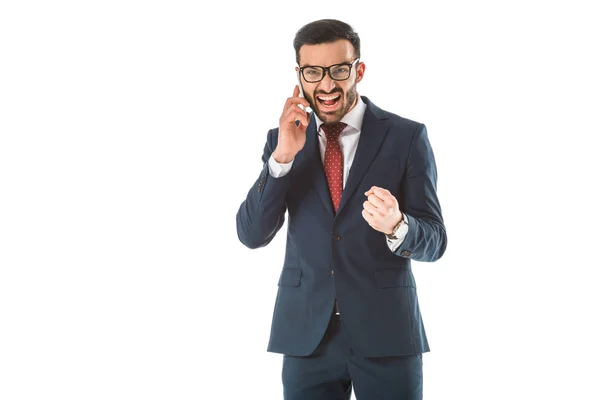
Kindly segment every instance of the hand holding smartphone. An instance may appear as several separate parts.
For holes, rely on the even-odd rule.
[[[291,162],[299,151],[303,148],[306,141],[306,134],[307,128],[310,123],[310,115],[304,110],[309,108],[309,102],[301,96],[301,86],[296,85],[291,96],[286,101],[279,122],[278,142],[276,147],[272,154],[274,159],[279,163],[287,163]]]

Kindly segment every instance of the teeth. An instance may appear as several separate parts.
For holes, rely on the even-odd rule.
[[[334,100],[340,97],[340,95],[338,94],[330,96],[319,96],[317,97],[321,100]]]

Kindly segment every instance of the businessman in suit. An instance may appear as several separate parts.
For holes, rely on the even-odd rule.
[[[436,190],[437,174],[434,156],[424,125],[380,109],[366,97],[357,93],[357,85],[364,77],[365,65],[360,59],[360,38],[350,25],[337,20],[319,20],[307,24],[297,32],[294,43],[303,98],[297,85],[284,105],[278,127],[267,132],[262,171],[242,203],[236,217],[238,237],[248,248],[258,248],[270,243],[288,217],[286,250],[276,296],[268,351],[283,354],[282,379],[285,400],[349,399],[353,387],[358,400],[385,399],[422,400],[422,356],[429,348],[419,307],[411,261],[433,262],[442,257],[448,241]],[[310,114],[299,106],[313,108]]]

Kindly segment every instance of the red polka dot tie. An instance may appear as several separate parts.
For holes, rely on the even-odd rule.
[[[341,200],[343,188],[343,155],[339,143],[339,136],[347,124],[340,122],[330,124],[324,124],[321,126],[326,135],[327,143],[324,158],[324,169],[330,192],[334,209],[337,212]]]

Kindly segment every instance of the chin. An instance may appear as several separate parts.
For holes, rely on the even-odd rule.
[[[325,123],[335,123],[341,121],[341,120],[343,117],[344,116],[340,116],[334,115],[335,116],[329,115],[324,118],[319,118]]]
[[[333,123],[341,121],[345,114],[344,111],[347,108],[343,106],[340,109],[330,113],[325,113],[324,114],[322,110],[314,109],[313,107],[313,110],[318,110],[316,113],[319,118],[325,123]]]

